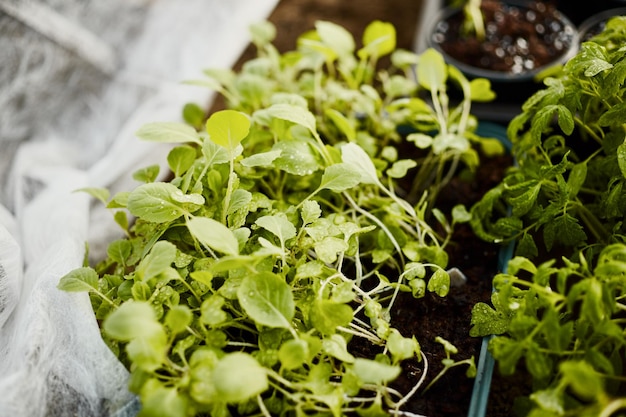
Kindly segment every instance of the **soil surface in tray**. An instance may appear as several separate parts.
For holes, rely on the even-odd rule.
[[[417,300],[409,294],[402,293],[396,303],[391,324],[406,336],[415,335],[429,364],[428,376],[424,386],[443,368],[441,361],[446,357],[442,344],[435,342],[435,337],[441,336],[455,345],[460,352],[453,358],[461,360],[474,355],[477,362],[482,339],[469,337],[471,309],[477,301],[488,301],[491,293],[491,278],[497,271],[498,247],[473,238],[469,227],[458,229],[450,248],[450,267],[458,267],[468,279],[464,286],[452,288],[449,295],[443,298],[429,293],[425,298]],[[397,31],[397,45],[401,48],[412,50],[422,4],[421,0],[369,0],[365,2],[338,0],[281,0],[268,19],[277,26],[277,37],[274,44],[280,52],[294,50],[297,36],[313,28],[316,20],[327,20],[342,25],[354,35],[356,41],[360,42],[362,32],[371,21],[380,20],[393,23]],[[425,393],[418,392],[402,410],[431,417],[458,417],[467,416],[474,380],[465,376],[466,366],[459,366],[451,370]],[[473,182],[454,181],[440,197],[446,213],[454,204],[463,203],[469,207],[474,200],[498,181],[505,167],[512,163],[509,157],[494,159],[484,165]],[[412,364],[407,361],[403,375],[392,386],[402,393],[408,392],[421,376],[423,363]],[[233,68],[238,69],[247,60],[255,56],[254,46],[249,46]],[[218,98],[211,111],[218,109],[223,105]],[[368,346],[361,346],[357,349],[363,354],[367,353]],[[501,417],[491,413],[489,417]]]

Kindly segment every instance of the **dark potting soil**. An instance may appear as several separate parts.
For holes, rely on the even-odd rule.
[[[453,344],[459,350],[452,358],[459,361],[474,356],[477,364],[482,339],[469,337],[472,306],[479,302],[488,302],[492,291],[492,278],[498,271],[498,257],[500,246],[477,239],[468,225],[463,225],[455,231],[451,245],[447,248],[450,260],[449,267],[459,269],[467,279],[464,285],[452,288],[446,298],[429,293],[422,299],[415,299],[409,294],[403,294],[396,304],[392,318],[392,325],[400,330],[404,336],[415,335],[429,364],[429,374],[425,381],[425,386],[436,376],[443,367],[442,361],[446,356],[442,345],[435,340],[438,335]],[[419,390],[404,409],[409,412],[430,417],[467,416],[475,380],[464,375],[468,366],[458,366],[450,370],[426,392]],[[457,204],[465,204],[468,208],[487,190],[496,185],[502,177],[504,170],[513,163],[509,156],[480,159],[482,164],[471,180],[455,178],[438,198],[438,205],[448,210]],[[406,363],[406,373],[396,382],[399,391],[406,392],[421,376],[422,364]]]
[[[521,7],[494,0],[483,0],[481,7],[484,16],[485,40],[480,40],[468,33],[463,24],[464,18],[462,11],[453,14],[447,19],[438,24],[432,37],[432,41],[448,54],[458,61],[474,67],[489,70],[517,74],[543,67],[566,53],[572,44],[575,27],[565,27],[555,6],[547,2],[529,2]]]

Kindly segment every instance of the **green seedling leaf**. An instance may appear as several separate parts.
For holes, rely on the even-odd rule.
[[[450,287],[450,276],[445,270],[441,269],[435,269],[434,273],[429,280],[428,283],[427,289],[432,292],[435,292],[438,296],[443,297],[447,295],[449,291]]]
[[[394,26],[390,23],[375,20],[367,26],[363,34],[363,47],[358,52],[359,58],[364,59],[370,56],[379,57],[386,55],[392,52],[396,49],[396,31]]]
[[[146,281],[166,271],[174,261],[176,257],[176,246],[167,241],[160,241],[155,243],[148,254],[140,262],[136,269],[136,273],[140,280]]]
[[[174,200],[173,195],[181,192],[176,186],[169,183],[149,183],[141,185],[131,192],[128,198],[127,207],[131,214],[150,222],[157,223],[164,223],[172,221],[182,216],[186,212],[179,203]]]
[[[267,21],[263,21],[259,22],[256,22],[250,25],[250,32],[253,43],[260,46],[269,44],[275,39],[276,35],[276,27],[271,22]]]
[[[335,192],[341,192],[354,187],[360,183],[361,175],[359,172],[355,171],[352,165],[344,163],[339,163],[328,166],[325,170],[320,183],[319,189],[328,189]]]
[[[217,221],[211,218],[203,217],[193,217],[187,221],[187,226],[192,235],[204,245],[216,251],[229,255],[239,255],[239,243],[234,233],[228,227]]]
[[[394,162],[391,168],[387,170],[387,175],[392,178],[404,178],[409,170],[417,166],[417,161],[410,159],[405,159]]]
[[[281,156],[282,150],[278,149],[270,151],[256,154],[255,154],[241,160],[241,164],[246,167],[262,167],[271,166],[276,159]]]
[[[563,406],[563,390],[559,388],[554,389],[549,389],[541,390],[534,392],[530,395],[530,399],[536,402],[543,410],[548,411],[555,414],[550,415],[562,415],[566,413]]]
[[[122,341],[129,341],[139,338],[150,338],[154,336],[165,335],[163,327],[156,317],[156,313],[148,302],[138,301],[128,301],[110,314],[105,320],[103,324],[104,331],[112,338]]]
[[[359,173],[361,182],[367,184],[379,184],[378,174],[375,166],[368,154],[358,145],[354,143],[348,143],[341,147],[341,153],[343,162],[349,165],[353,171]]]
[[[256,224],[261,227],[269,231],[279,238],[282,247],[284,247],[287,240],[296,236],[296,227],[288,219],[284,213],[280,213],[276,215],[264,216],[257,219]]]
[[[130,255],[132,251],[132,245],[129,241],[124,239],[119,239],[121,240],[116,240],[110,243],[107,248],[107,256],[116,262],[121,265],[125,265],[127,260]]]
[[[82,292],[96,290],[98,289],[98,274],[92,267],[82,267],[73,270],[61,278],[57,287],[61,290],[71,292]]]
[[[223,322],[227,320],[227,315],[223,308],[226,302],[226,300],[221,296],[216,294],[206,298],[202,303],[201,308],[201,321],[205,324],[212,326],[216,326]]]
[[[308,361],[310,355],[308,343],[304,340],[300,339],[291,339],[282,344],[278,352],[278,356],[282,366],[286,369],[291,370],[298,368]]]
[[[314,247],[316,253],[320,260],[327,263],[331,264],[337,261],[339,253],[345,252],[349,247],[347,242],[343,239],[338,238],[333,236],[326,236],[321,240],[315,243]]]
[[[433,137],[422,133],[411,133],[407,136],[407,140],[414,143],[417,147],[421,149],[425,149],[432,146],[433,142]]]
[[[335,125],[346,137],[349,142],[356,140],[356,130],[352,124],[349,119],[336,109],[329,108],[325,110],[325,116],[329,118]]]
[[[468,139],[458,134],[452,133],[448,133],[444,134],[439,134],[434,137],[432,145],[433,152],[435,155],[439,155],[446,151],[453,149],[462,152],[464,152],[470,149],[470,143]]]
[[[396,365],[390,365],[372,360],[357,357],[352,365],[352,369],[363,383],[368,384],[383,384],[392,381],[398,377],[401,371],[401,367]]]
[[[619,168],[621,173],[624,178],[626,178],[626,143],[623,143],[618,146],[617,151],[617,159]]]
[[[206,128],[210,140],[226,149],[232,153],[239,145],[242,140],[248,135],[250,127],[250,120],[248,116],[241,112],[233,110],[221,110],[211,115],[206,123]]]
[[[430,91],[439,91],[445,89],[445,85],[447,77],[447,71],[445,61],[441,53],[432,48],[428,48],[419,56],[419,64],[416,69],[418,82],[421,86]]]
[[[218,398],[227,403],[241,403],[255,397],[268,389],[269,384],[265,368],[258,363],[258,361],[248,354],[240,352],[235,352],[224,356],[217,364],[211,374],[211,381],[217,392]]]
[[[150,286],[145,282],[141,281],[137,281],[132,284],[131,292],[132,298],[137,301],[147,301],[150,297],[152,293]]]
[[[270,327],[287,328],[291,328],[291,322],[295,313],[295,305],[290,286],[278,275],[268,272],[262,272],[255,275],[249,275],[242,281],[240,286],[237,291],[237,296],[242,306],[246,312],[253,320],[262,325]]]
[[[343,27],[334,23],[326,21],[318,21],[315,25],[318,34],[322,41],[333,49],[339,57],[351,55],[354,51],[355,47],[355,43],[352,34]]]
[[[314,327],[324,334],[331,334],[335,333],[338,327],[347,326],[352,321],[353,315],[353,310],[349,305],[328,300],[316,299],[311,308],[310,315],[310,319]]]
[[[150,123],[143,126],[136,132],[136,136],[143,140],[155,142],[168,143],[192,143],[203,144],[196,130],[192,127],[186,124],[173,122],[157,122],[155,123]]]
[[[160,165],[152,165],[147,167],[137,170],[132,174],[132,178],[140,182],[149,183],[154,182],[157,178],[159,174],[160,170]]]
[[[182,112],[183,120],[190,125],[197,129],[201,127],[203,123],[205,115],[204,110],[198,105],[194,103],[188,103],[184,105]]]
[[[88,194],[97,199],[106,205],[110,197],[110,191],[105,188],[85,187],[87,188],[81,188],[74,191],[77,192],[84,192]]]
[[[207,166],[212,167],[216,165],[221,164],[228,163],[230,160],[230,156],[228,151],[208,138],[206,138],[203,143],[202,148],[202,152],[206,160]]]
[[[281,154],[272,162],[275,167],[291,174],[302,176],[311,174],[320,168],[320,164],[310,144],[306,142],[298,140],[280,141],[274,144],[271,150]]]
[[[186,145],[173,148],[169,153],[167,157],[168,165],[170,169],[171,169],[175,176],[182,176],[193,164],[196,158],[196,150],[190,146],[184,146]]]
[[[489,102],[496,98],[496,94],[491,88],[491,83],[489,79],[483,78],[477,78],[469,81],[470,89],[470,100],[477,102]]]
[[[237,189],[232,193],[227,213],[229,215],[239,210],[247,207],[251,203],[252,199],[252,195],[249,191],[241,189]]]
[[[333,334],[329,337],[323,339],[322,344],[322,348],[325,353],[346,363],[353,363],[355,359],[353,355],[349,353],[347,346],[347,342],[345,338],[339,334]]]
[[[301,213],[301,217],[303,222],[303,226],[311,224],[321,217],[321,208],[318,202],[311,200],[307,200],[302,204]]]
[[[157,387],[151,386],[143,391],[146,393],[142,396],[142,404],[140,412],[136,415],[139,417],[160,415],[162,417],[186,417],[185,411],[188,405],[185,397],[179,395],[177,388],[160,386]]]
[[[576,394],[582,398],[591,399],[602,394],[603,388],[603,380],[600,375],[593,368],[589,363],[582,361],[575,361],[565,361],[560,364],[559,368],[562,373],[564,378],[569,384]]]
[[[415,337],[409,338],[403,337],[398,330],[392,329],[387,341],[387,346],[393,357],[395,363],[417,356],[419,357],[421,350],[420,346]]]
[[[452,214],[453,223],[457,224],[469,222],[472,218],[471,213],[467,210],[465,206],[460,204],[453,207],[451,214]]]
[[[165,324],[174,334],[178,334],[183,332],[191,323],[193,319],[193,315],[191,311],[188,306],[182,305],[172,306],[165,316]]]
[[[273,105],[267,109],[269,115],[275,118],[288,121],[304,127],[314,134],[316,133],[316,123],[315,116],[308,109],[298,106],[285,103],[280,103]]]

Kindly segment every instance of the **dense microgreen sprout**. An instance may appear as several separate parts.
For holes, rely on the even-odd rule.
[[[241,72],[207,70],[208,79],[190,82],[214,89],[225,96],[229,108],[215,112],[200,124],[201,109],[191,105],[182,110],[188,124],[152,122],[136,132],[140,139],[173,144],[167,160],[173,179],[159,183],[156,168],[142,169],[134,176],[144,182],[133,190],[110,196],[106,190],[84,189],[112,209],[125,237],[110,243],[107,258],[95,266],[82,267],[62,277],[59,287],[67,291],[88,291],[105,341],[131,371],[130,389],[141,398],[141,415],[179,416],[202,415],[342,415],[352,412],[386,416],[391,409],[397,411],[422,388],[429,366],[414,335],[402,335],[389,321],[398,292],[411,292],[417,300],[429,291],[445,297],[450,289],[449,262],[446,248],[456,225],[470,219],[464,206],[456,206],[448,216],[435,207],[435,196],[464,163],[468,170],[476,169],[479,153],[501,152],[498,142],[475,135],[476,121],[470,113],[470,101],[493,96],[486,80],[468,81],[431,49],[420,56],[395,49],[395,29],[389,24],[375,21],[366,29],[360,50],[346,30],[329,22],[318,22],[315,30],[300,37],[297,50],[280,55],[271,44],[274,27],[268,24],[253,26],[252,35],[260,56],[246,63]],[[424,367],[423,377],[409,393],[399,393],[388,385],[400,375],[405,360],[420,361]],[[456,348],[446,341],[445,369],[467,365],[469,377],[476,373],[473,356],[455,361]],[[467,96],[457,107],[448,105],[446,82],[458,82]],[[356,355],[349,347],[358,338],[375,347],[378,354],[367,358]],[[404,142],[424,157],[412,158],[397,149]],[[392,69],[378,69],[379,58],[391,54]],[[399,184],[415,176],[418,185],[404,190]],[[410,127],[409,135],[399,133],[400,127]],[[433,107],[419,95],[426,91]]]
[[[513,375],[523,366],[531,377],[532,393],[518,402],[520,416],[611,416],[626,410],[626,370],[623,363],[626,352],[626,303],[626,244],[624,232],[626,161],[625,99],[626,53],[622,41],[626,32],[626,17],[613,17],[607,24],[605,31],[581,45],[580,51],[556,74],[545,80],[545,87],[525,101],[520,114],[511,121],[508,131],[517,163],[501,182],[471,209],[473,229],[487,240],[515,243],[516,256],[509,262],[507,271],[495,277],[491,304],[479,303],[472,310],[473,336],[495,335],[488,346],[502,374]]]

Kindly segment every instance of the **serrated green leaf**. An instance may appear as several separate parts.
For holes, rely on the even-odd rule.
[[[314,246],[316,254],[320,260],[331,264],[337,261],[338,257],[338,254],[344,252],[349,249],[348,243],[343,239],[337,237],[331,236],[325,236],[322,240],[315,242]]]
[[[510,322],[510,317],[494,309],[485,303],[479,302],[472,308],[471,317],[471,323],[470,336],[475,337],[481,337],[494,334],[494,335],[503,334],[508,330],[508,326]]]
[[[512,208],[512,214],[515,216],[522,216],[529,212],[533,206],[537,205],[537,197],[541,189],[541,183],[537,181],[532,181],[527,185],[527,189],[520,194],[514,197],[509,198],[508,201]]]
[[[555,218],[544,226],[544,239],[546,247],[550,251],[555,243],[560,243],[567,246],[574,246],[586,240],[587,236],[584,230],[576,218],[566,214],[564,214]]]
[[[626,143],[623,143],[618,146],[617,151],[617,159],[619,168],[621,173],[624,178],[626,178]]]

